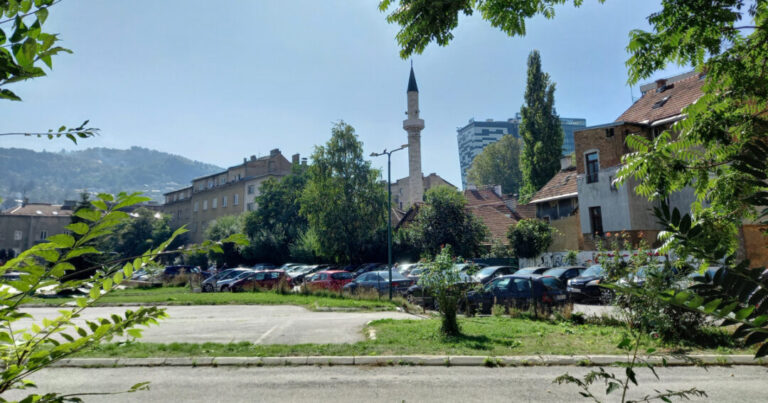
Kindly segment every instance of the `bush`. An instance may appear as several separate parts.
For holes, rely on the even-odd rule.
[[[427,269],[419,280],[419,284],[425,289],[431,290],[441,317],[441,333],[447,336],[453,336],[460,335],[460,330],[457,318],[458,305],[463,293],[454,285],[460,281],[459,273],[454,268],[454,264],[450,245],[446,245],[436,256],[433,262],[427,264]]]
[[[545,222],[538,219],[525,219],[518,222],[515,226],[511,226],[507,235],[510,242],[510,246],[514,252],[518,257],[529,258],[534,258],[547,250],[552,243],[555,229]]]

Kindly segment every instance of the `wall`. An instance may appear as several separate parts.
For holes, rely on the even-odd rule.
[[[580,228],[579,214],[578,214],[556,220],[551,220],[550,225],[560,232],[554,237],[553,242],[548,251],[551,252],[559,252],[571,250],[579,250],[580,240],[582,236]]]
[[[47,231],[47,237],[66,232],[65,226],[71,223],[71,218],[69,215],[59,216],[0,215],[0,249],[13,249],[17,254],[29,248],[42,240],[40,237],[42,231]],[[17,230],[22,232],[22,240],[14,240],[14,234]]]
[[[581,233],[590,235],[592,231],[589,214],[589,207],[600,206],[604,232],[613,232],[631,229],[628,187],[624,185],[614,189],[609,185],[619,167],[602,168],[602,157],[601,159],[601,168],[598,174],[598,182],[586,184],[586,176],[580,173],[577,177],[578,185],[578,203],[580,211],[580,217]]]
[[[768,236],[764,232],[768,227],[755,225],[745,225],[742,227],[743,239],[743,244],[746,258],[750,260],[751,267],[759,267],[768,268]]]

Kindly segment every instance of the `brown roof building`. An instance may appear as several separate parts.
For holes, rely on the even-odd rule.
[[[549,249],[550,252],[560,252],[579,249],[582,243],[581,228],[580,229],[577,177],[576,168],[570,164],[571,156],[561,159],[561,170],[533,196],[529,204],[536,207],[536,218],[544,220],[558,230]]]
[[[0,249],[11,250],[16,255],[38,243],[43,241],[50,236],[67,232],[65,226],[71,223],[72,208],[75,206],[75,202],[67,202],[61,206],[47,203],[29,203],[25,201],[23,204],[0,213]]]
[[[488,188],[470,189],[464,191],[464,196],[467,201],[466,210],[482,221],[488,229],[490,234],[490,239],[486,243],[490,244],[492,240],[498,240],[505,244],[508,244],[507,234],[509,227],[515,225],[518,221],[514,211],[508,206],[498,188],[486,187]]]

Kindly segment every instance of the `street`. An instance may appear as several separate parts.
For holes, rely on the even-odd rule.
[[[520,367],[508,368],[458,367],[391,367],[304,366],[300,367],[167,367],[86,369],[70,368],[47,369],[30,377],[39,384],[36,393],[52,391],[65,393],[119,391],[143,381],[151,381],[151,389],[130,394],[107,396],[84,396],[86,402],[133,402],[137,401],[170,402],[202,401],[211,402],[279,401],[388,402],[458,401],[465,402],[573,402],[584,401],[574,386],[552,384],[554,378],[565,373],[582,375],[589,369],[582,367]],[[655,380],[648,370],[638,370],[639,387],[631,389],[630,396],[636,399],[654,393],[653,389],[681,390],[696,387],[707,392],[708,398],[693,401],[730,402],[766,402],[765,387],[768,377],[768,368],[753,366],[703,368],[691,367],[658,369],[661,381]],[[14,391],[3,398],[21,398],[23,391]],[[603,397],[604,386],[600,385],[594,389],[598,397]],[[621,392],[615,392],[610,401],[616,401]],[[619,368],[607,368],[619,374],[624,372]]]
[[[402,319],[417,319],[416,316],[399,312],[313,312],[298,306],[240,305],[220,305],[208,306],[170,306],[166,308],[170,318],[160,321],[160,326],[152,326],[145,330],[142,342],[168,343],[175,342],[197,343],[212,342],[222,343],[247,341],[259,344],[352,343],[365,340],[361,330],[366,323],[372,320],[387,318]],[[97,307],[87,309],[79,321],[90,320],[100,317],[108,317],[113,313],[121,314],[132,307]],[[27,308],[22,311],[32,314],[39,321],[44,317],[51,318],[57,316],[57,308]],[[20,320],[19,326],[29,326],[32,320]]]

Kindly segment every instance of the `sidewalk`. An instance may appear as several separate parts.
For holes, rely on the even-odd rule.
[[[156,366],[169,367],[179,366],[187,367],[248,366],[288,366],[323,365],[332,366],[336,365],[357,366],[483,366],[487,367],[542,366],[604,366],[628,362],[627,356],[617,355],[591,355],[559,356],[555,355],[490,357],[478,356],[445,356],[410,355],[406,356],[309,356],[287,357],[182,357],[160,358],[77,358],[61,360],[51,367],[93,368],[116,367],[152,367]],[[649,361],[654,364],[661,366],[665,358],[668,366],[697,366],[701,365],[724,366],[737,365],[768,366],[768,360],[756,359],[750,355],[692,355],[685,358],[653,356]]]

